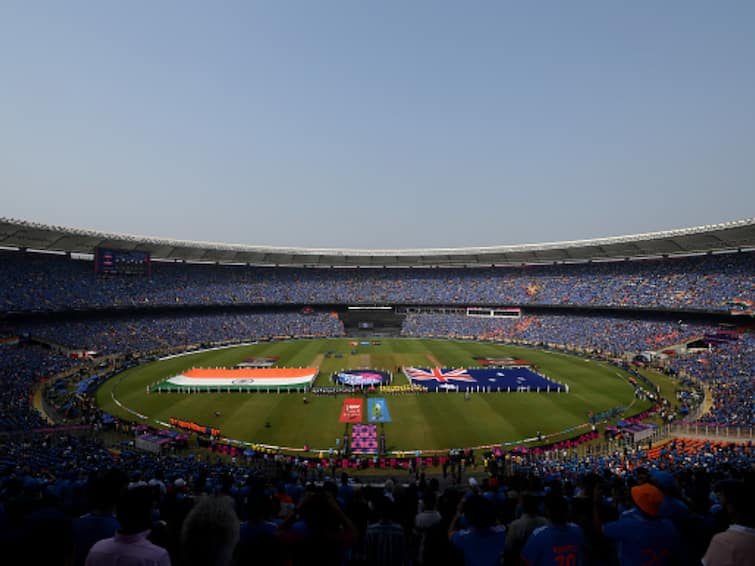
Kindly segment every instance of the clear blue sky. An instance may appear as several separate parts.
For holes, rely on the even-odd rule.
[[[608,236],[755,217],[755,1],[561,1],[481,2],[317,0],[255,2],[3,0],[0,11],[0,216],[112,231],[181,238],[261,244],[379,248],[431,247],[534,242]]]

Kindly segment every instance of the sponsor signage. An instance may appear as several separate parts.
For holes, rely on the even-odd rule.
[[[529,362],[520,359],[516,359],[509,357],[476,357],[475,359],[481,366],[530,366]]]
[[[363,399],[359,398],[348,398],[343,401],[341,413],[339,421],[343,423],[361,423],[363,419]]]
[[[368,398],[368,419],[370,423],[387,422],[391,421],[390,413],[389,412],[385,398]]]
[[[279,357],[256,357],[247,359],[240,363],[235,367],[239,368],[266,368],[274,366],[278,361]]]
[[[335,381],[340,384],[354,386],[377,386],[389,383],[389,376],[386,372],[382,372],[375,370],[348,370],[336,373],[335,377]]]

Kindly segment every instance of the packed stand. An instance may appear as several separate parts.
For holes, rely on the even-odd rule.
[[[28,335],[70,347],[83,348],[95,351],[100,355],[136,352],[150,352],[176,347],[188,347],[203,344],[229,343],[262,338],[285,337],[321,337],[340,336],[344,334],[343,323],[331,313],[314,312],[310,314],[288,313],[222,314],[167,316],[136,316],[125,318],[90,320],[75,320],[57,323],[31,323],[20,326],[19,330]]]
[[[638,554],[652,552],[658,564],[718,564],[728,563],[745,564],[754,557],[738,535],[755,529],[751,446],[673,443],[650,452],[636,450],[603,457],[529,457],[518,454],[482,454],[480,460],[468,460],[461,476],[428,477],[421,471],[365,482],[292,456],[256,456],[236,462],[213,456],[160,456],[136,451],[125,444],[109,451],[92,439],[52,435],[30,441],[12,438],[0,448],[0,545],[8,556],[24,556],[24,563],[89,565],[112,564],[114,560],[138,564],[189,565],[308,564],[359,565],[501,564],[554,564],[639,564]]]
[[[711,409],[696,421],[700,423],[731,427],[755,427],[755,377],[736,377],[728,379],[717,379],[710,382],[710,388],[713,399]]]
[[[675,375],[690,375],[702,380],[708,386],[712,396],[712,408],[697,421],[708,425],[750,427],[755,426],[755,334],[749,331],[737,334],[736,339],[718,341],[715,345],[711,344],[707,350],[699,351],[683,357],[673,357],[667,361],[667,371]]]
[[[271,268],[153,262],[150,276],[96,276],[92,262],[47,254],[0,252],[0,269],[5,283],[0,291],[0,311],[62,311],[74,309],[206,305],[367,303],[557,305],[635,307],[728,310],[727,302],[735,299],[750,300],[754,299],[753,272],[755,252],[692,257],[566,265],[484,268],[419,268],[379,269]]]
[[[736,333],[732,339],[716,343],[689,356],[678,358],[673,358],[668,361],[668,367],[674,374],[685,375],[693,375],[705,381],[710,381],[726,376],[750,377],[755,375],[755,333],[750,331]]]
[[[402,325],[402,335],[417,337],[425,336],[501,340],[517,340],[535,344],[556,344],[586,349],[591,351],[615,355],[655,349],[687,340],[711,330],[712,326],[696,325],[681,325],[677,323],[625,318],[595,317],[570,315],[527,315],[520,318],[489,318],[460,315],[426,314],[409,314]]]
[[[0,432],[42,428],[49,425],[32,406],[32,395],[40,379],[50,377],[72,366],[74,362],[61,355],[41,346],[20,343],[0,346]]]
[[[620,357],[628,352],[661,351],[668,346],[690,341],[705,344],[706,336],[713,340],[719,328],[711,325],[688,324],[621,318],[592,317],[565,315],[536,316],[530,315],[518,319],[473,317],[461,315],[423,314],[411,314],[406,316],[401,335],[419,337],[449,337],[513,341],[537,345],[556,345],[572,348],[576,347],[591,353],[605,356]],[[713,399],[713,407],[697,422],[722,426],[752,427],[755,423],[755,336],[750,330],[730,334],[728,340],[721,340],[705,349],[680,356],[676,351],[671,351],[669,357],[662,364],[665,371],[682,379],[690,376],[708,383]],[[691,401],[682,400],[682,406],[687,408]]]
[[[91,423],[99,420],[99,412],[91,396],[84,395],[108,376],[88,362],[66,356],[67,351],[95,352],[98,357],[113,354],[147,354],[267,338],[294,336],[339,336],[343,334],[343,322],[328,313],[314,312],[310,314],[278,313],[129,317],[123,318],[23,324],[13,329],[24,337],[17,343],[0,345],[0,432],[26,430],[50,426],[32,406],[32,396],[40,380],[81,364],[78,372],[69,379],[60,379],[45,389],[44,398],[61,418]],[[70,384],[81,379],[76,389],[71,390]],[[44,347],[33,342],[45,342]]]

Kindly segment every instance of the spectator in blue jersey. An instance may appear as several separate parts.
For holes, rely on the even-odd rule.
[[[565,498],[559,495],[551,494],[545,499],[545,505],[548,524],[535,529],[527,540],[521,554],[522,561],[528,566],[581,566],[584,562],[584,536],[580,527],[575,524],[568,522],[568,504]]]
[[[506,526],[495,524],[496,515],[495,506],[491,501],[480,495],[474,495],[466,499],[462,498],[459,504],[456,515],[450,524],[449,533],[449,539],[453,545],[462,550],[466,566],[492,566],[500,564],[504,550],[506,537]],[[461,530],[456,529],[463,513],[469,528]]]
[[[76,519],[73,524],[74,550],[74,566],[83,566],[87,555],[94,544],[100,540],[114,536],[119,527],[115,512],[115,505],[120,491],[125,485],[125,474],[117,470],[110,470],[106,472],[94,473],[89,478],[88,490],[90,511]]]
[[[272,503],[271,498],[261,490],[257,489],[248,494],[246,504],[248,520],[240,524],[240,536],[236,560],[238,564],[247,564],[258,563],[274,565],[283,563],[283,552],[275,535],[278,525],[269,520]]]
[[[674,525],[680,535],[684,535],[688,529],[688,525],[690,520],[690,511],[687,504],[680,496],[679,489],[674,477],[670,472],[663,470],[652,472],[654,482],[662,492],[664,496],[663,502],[659,513],[659,517],[669,519]]]
[[[341,480],[340,484],[338,487],[338,492],[337,499],[340,505],[345,508],[349,504],[354,492],[354,488],[349,484],[349,478],[347,472],[342,472],[340,480]]]
[[[624,515],[617,520],[603,525],[600,510],[602,495],[600,488],[596,488],[594,496],[594,520],[596,528],[617,545],[618,558],[621,566],[633,566],[641,564],[651,564],[655,566],[663,566],[683,563],[681,559],[681,546],[679,536],[671,521],[659,517],[664,497],[662,492],[652,484],[646,483],[630,488],[631,497],[639,512]]]

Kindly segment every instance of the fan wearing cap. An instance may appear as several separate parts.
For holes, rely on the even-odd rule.
[[[679,536],[671,521],[659,517],[664,494],[652,484],[646,483],[631,488],[631,497],[639,513],[623,516],[618,520],[603,525],[600,514],[602,495],[598,488],[594,494],[594,520],[596,528],[608,538],[616,543],[619,561],[622,566],[645,564],[660,566],[675,564],[679,562],[681,548]]]

